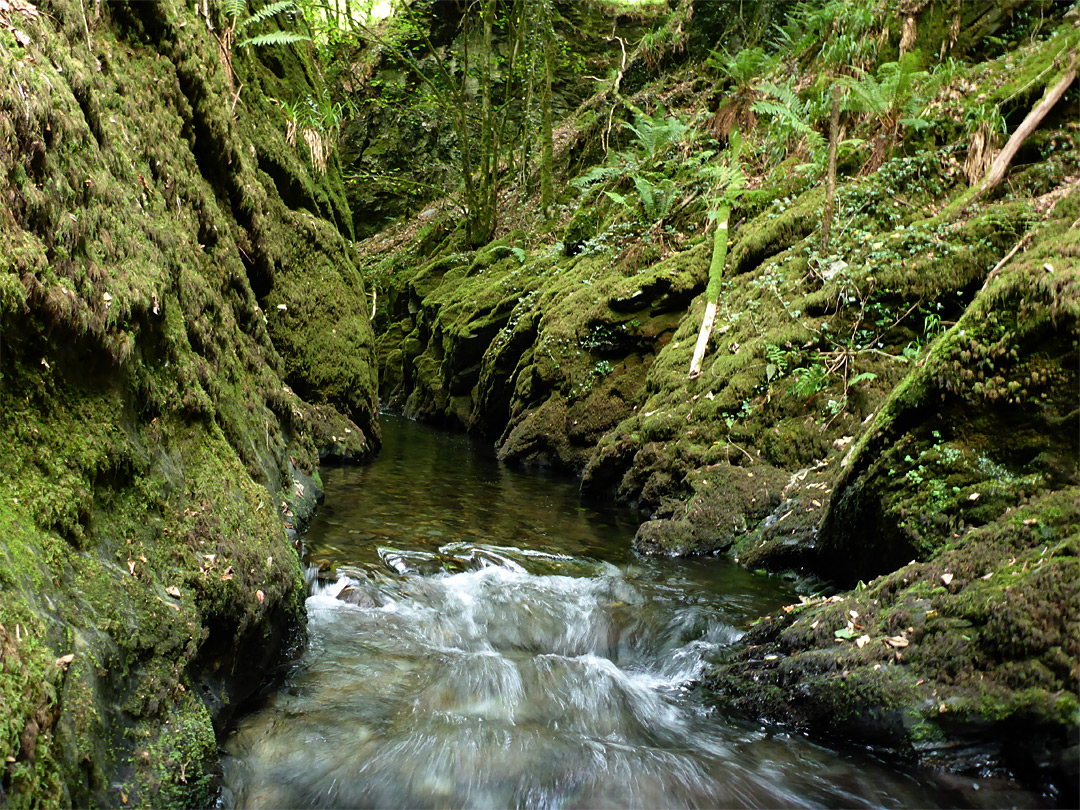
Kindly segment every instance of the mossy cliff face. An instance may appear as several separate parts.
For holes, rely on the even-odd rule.
[[[363,288],[340,230],[351,220],[336,173],[315,177],[287,143],[266,96],[311,92],[305,62],[284,50],[262,61],[236,53],[231,76],[209,22],[180,3],[15,5],[5,6],[0,27],[0,259],[1,374],[0,545],[0,804],[207,807],[214,798],[215,732],[303,630],[303,592],[293,531],[318,496],[317,456],[363,457],[376,443],[372,345]],[[313,290],[334,288],[333,299]]]

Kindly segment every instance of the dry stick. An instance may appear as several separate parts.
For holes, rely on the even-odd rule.
[[[1005,264],[1028,242],[1034,231],[1028,231],[1017,243],[995,266],[990,272],[987,277],[982,288],[983,291],[988,287],[991,281]]]
[[[1040,102],[1032,109],[995,159],[983,180],[967,199],[962,199],[954,214],[959,215],[971,204],[999,184],[1012,160],[1022,144],[1035,130],[1047,114],[1065,93],[1076,77],[1080,55],[1074,55],[1069,66],[1056,84],[1047,90]]]

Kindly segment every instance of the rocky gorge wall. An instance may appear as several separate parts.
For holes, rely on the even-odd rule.
[[[176,2],[83,3],[6,0],[0,4],[0,441],[0,804],[15,806],[208,806],[215,800],[216,732],[304,632],[304,595],[294,535],[319,496],[318,458],[363,458],[378,446],[373,344],[365,292],[347,241],[352,222],[334,160],[322,175],[286,141],[286,123],[274,100],[297,101],[318,89],[319,78],[302,49],[241,50],[221,40],[230,23],[213,9]]]

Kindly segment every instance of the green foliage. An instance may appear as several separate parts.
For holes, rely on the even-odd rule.
[[[276,31],[247,38],[243,40],[239,43],[239,47],[256,47],[278,45],[287,45],[312,40],[309,36],[283,31]]]
[[[860,71],[857,79],[844,78],[840,80],[850,89],[852,95],[851,108],[871,116],[890,129],[895,129],[898,124],[919,128],[929,126],[929,122],[919,117],[923,106],[923,101],[918,82],[928,76],[926,72],[918,69],[920,60],[917,53],[912,52],[904,55],[899,61],[886,63],[879,67],[876,78],[865,71]]]
[[[251,26],[265,21],[280,13],[296,9],[296,4],[295,0],[279,0],[265,6],[245,19],[237,25],[235,30],[239,32]],[[243,6],[243,1],[230,0],[230,5],[236,5]],[[235,13],[230,16],[237,17]]]
[[[794,395],[801,398],[808,399],[826,388],[828,384],[828,374],[824,366],[820,363],[815,363],[808,367],[795,369],[793,373],[795,380],[791,390]]]
[[[710,52],[710,56],[706,59],[705,65],[730,81],[737,89],[748,87],[756,80],[771,71],[778,63],[779,59],[777,55],[770,55],[761,47],[743,48],[733,56],[725,50]]]
[[[830,0],[823,4],[801,0],[786,16],[784,24],[776,26],[777,37],[775,43],[779,51],[790,54],[797,61],[807,61],[815,57],[820,59],[826,69],[866,68],[877,56],[877,40],[875,29],[881,26],[881,5],[867,0]]]
[[[772,117],[772,124],[769,128],[764,148],[769,163],[774,166],[785,159],[792,145],[804,140],[811,152],[821,152],[825,144],[825,138],[812,127],[810,105],[798,97],[789,84],[779,85],[773,82],[763,82],[758,90],[765,96],[752,104],[754,112]]]
[[[639,111],[635,113],[635,124],[623,123],[624,127],[635,134],[635,145],[642,160],[648,164],[655,162],[671,147],[679,142],[690,128],[674,115],[665,116],[663,108],[653,117]]]

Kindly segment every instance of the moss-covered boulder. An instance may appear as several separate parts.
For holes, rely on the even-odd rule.
[[[1055,207],[1049,219],[1035,224],[1031,248],[998,270],[956,324],[937,343],[924,363],[889,397],[852,450],[822,526],[819,547],[823,566],[841,583],[871,578],[913,558],[927,560],[953,537],[990,522],[1040,492],[1080,483],[1080,443],[1074,429],[1078,415],[1080,349],[1077,342],[1080,283],[1080,234],[1072,225],[1080,211],[1080,194],[1073,192]],[[861,538],[875,537],[871,548]]]

